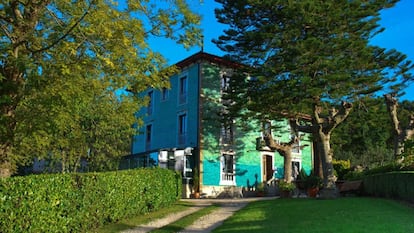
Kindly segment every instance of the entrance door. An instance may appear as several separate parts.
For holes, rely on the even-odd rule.
[[[263,160],[262,158],[263,163],[262,165],[263,177],[263,181],[268,181],[272,179],[273,177],[273,157],[270,155],[263,155]]]

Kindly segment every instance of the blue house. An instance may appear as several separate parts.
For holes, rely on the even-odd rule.
[[[233,119],[224,123],[222,119],[223,104],[222,93],[228,87],[232,74],[239,65],[219,57],[203,52],[199,52],[177,63],[181,71],[170,78],[171,88],[161,90],[149,89],[144,93],[149,99],[149,106],[141,110],[138,115],[143,117],[144,125],[140,129],[140,134],[135,136],[132,145],[132,153],[123,163],[123,167],[139,167],[158,166],[177,170],[181,172],[184,178],[184,197],[188,197],[191,191],[185,182],[193,177],[194,167],[200,172],[200,190],[205,196],[215,197],[231,190],[250,190],[262,182],[270,182],[283,177],[283,157],[277,153],[258,147],[262,136],[263,122],[249,122],[247,131],[246,124],[239,119]],[[305,140],[298,143],[310,145],[305,147],[296,146],[294,150],[292,166],[298,169],[304,168],[308,173],[312,167],[312,143]],[[289,141],[292,134],[288,122],[284,119],[270,122],[279,125],[279,132],[273,132],[275,138],[281,141]]]

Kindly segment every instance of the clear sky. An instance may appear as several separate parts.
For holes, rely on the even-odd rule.
[[[407,55],[410,60],[414,62],[414,0],[402,0],[393,8],[385,10],[381,13],[381,19],[380,23],[385,29],[385,31],[374,38],[370,43],[389,49],[394,48]],[[225,25],[219,24],[216,19],[214,13],[214,9],[221,6],[213,1],[215,0],[204,0],[200,5],[197,0],[190,0],[189,1],[198,2],[193,4],[193,9],[203,16],[202,25],[201,25],[204,35],[204,51],[216,55],[220,56],[224,54],[210,41],[213,39],[221,35]],[[173,64],[201,50],[197,47],[187,50],[171,41],[161,40],[156,40],[151,43],[153,49],[163,54],[168,59],[169,64]],[[405,90],[406,94],[402,99],[406,99],[414,101],[414,83],[412,83],[409,88]]]

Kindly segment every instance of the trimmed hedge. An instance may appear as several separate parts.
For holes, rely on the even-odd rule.
[[[414,171],[402,171],[398,172],[391,172],[387,173],[370,175],[363,178],[363,185],[364,193],[374,196],[400,199],[409,201],[414,202]]]
[[[22,177],[14,177],[0,180],[0,201],[1,205],[0,220],[0,228],[2,233],[11,232],[84,232],[110,222],[114,222],[121,219],[158,209],[176,202],[181,197],[181,176],[177,173],[166,169],[152,168],[100,173],[35,175]]]

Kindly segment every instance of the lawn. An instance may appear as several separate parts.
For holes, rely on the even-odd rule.
[[[253,232],[302,233],[414,233],[414,208],[407,206],[402,203],[391,200],[368,198],[341,198],[333,200],[301,199],[279,199],[268,201],[253,202],[224,222],[224,224],[212,232],[217,233],[224,232],[227,233]]]

